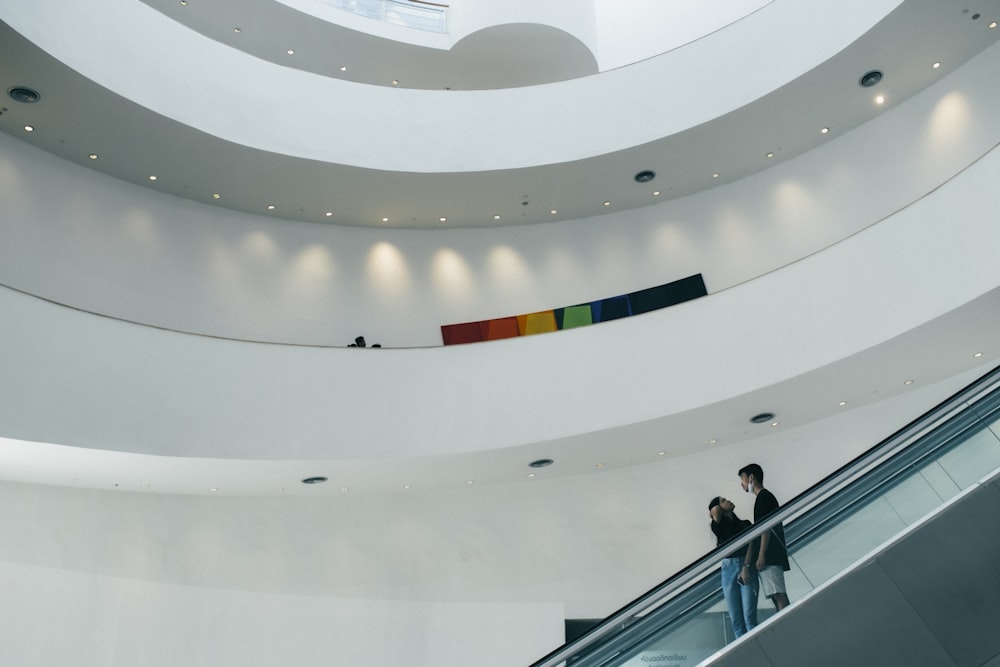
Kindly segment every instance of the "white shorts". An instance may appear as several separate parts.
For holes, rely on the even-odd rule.
[[[766,567],[758,572],[760,588],[766,598],[770,598],[777,594],[786,592],[783,567],[779,565],[766,566]]]

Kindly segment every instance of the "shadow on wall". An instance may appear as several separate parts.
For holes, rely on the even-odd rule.
[[[443,345],[450,345],[477,342],[537,334],[579,327],[653,311],[707,295],[707,291],[701,273],[675,281],[623,295],[607,298],[589,303],[564,307],[533,313],[481,321],[441,326]]]

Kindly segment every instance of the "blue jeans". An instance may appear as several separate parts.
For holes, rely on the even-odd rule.
[[[747,584],[740,584],[737,580],[745,560],[741,557],[723,559],[721,566],[721,580],[723,593],[725,598],[735,637],[740,637],[757,625],[757,609],[759,585],[756,570],[752,567],[747,569],[749,580]]]

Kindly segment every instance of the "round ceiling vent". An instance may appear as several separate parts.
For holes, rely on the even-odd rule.
[[[644,170],[639,172],[634,176],[634,180],[639,183],[646,183],[652,181],[656,175],[654,171],[650,170]]]
[[[553,464],[554,462],[552,459],[544,458],[533,461],[529,465],[530,467],[535,468],[539,468],[546,467]]]
[[[18,102],[25,103],[34,103],[40,100],[40,96],[38,92],[29,88],[21,86],[9,88],[8,93],[10,98]]]
[[[307,484],[311,485],[324,483],[324,482],[328,481],[328,478],[323,476],[316,476],[314,477],[309,477],[301,480],[303,484]]]
[[[765,423],[773,420],[775,416],[774,413],[766,412],[755,415],[750,418],[750,422],[756,424]]]
[[[879,83],[883,77],[883,73],[878,70],[871,70],[863,75],[859,80],[859,84],[863,87],[871,87]]]

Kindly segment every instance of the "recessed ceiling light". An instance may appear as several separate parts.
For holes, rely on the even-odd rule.
[[[88,158],[92,160],[96,160],[99,158],[98,154],[94,153],[92,153],[88,155]]]
[[[389,218],[388,217],[384,217],[380,219],[382,220],[380,221],[384,222],[388,222],[389,220]]]
[[[936,61],[937,62],[932,63],[932,68],[937,69],[941,67],[941,63]]]
[[[496,215],[493,215],[493,220],[500,220],[501,218],[502,217],[498,214],[494,214]]]
[[[393,86],[397,86],[399,85],[399,81],[395,79],[392,80],[392,84]]]
[[[988,26],[989,29],[993,29],[997,28],[998,24],[998,22],[997,21],[993,21],[989,23]]]
[[[292,49],[288,49],[287,52],[288,55],[294,55],[295,51]]]
[[[659,456],[665,456],[665,451],[660,451],[656,454]]]
[[[348,487],[341,487],[340,491],[345,492],[347,492],[351,489]]]
[[[267,205],[267,207],[268,210],[274,210],[276,209],[276,205],[272,204]]]
[[[595,464],[595,467],[599,468],[603,468],[607,466],[606,465],[605,463],[599,463]]]
[[[610,206],[611,204],[611,202],[609,201],[604,201],[603,204],[605,206]]]
[[[718,442],[717,439],[713,438],[708,441],[710,445],[711,444],[715,444]]]
[[[550,215],[555,215],[559,212],[555,209],[551,209],[553,210],[550,210]]]
[[[35,128],[33,126],[29,125],[24,125],[23,128],[26,132],[33,132]]]
[[[775,421],[770,424],[771,427],[778,427],[780,424],[780,422]]]
[[[859,84],[863,87],[872,87],[879,83],[883,77],[883,73],[878,70],[872,70],[862,75],[862,76],[859,80]]]
[[[406,489],[411,489],[412,487],[412,485],[410,484],[404,484],[403,488]]]
[[[876,96],[874,102],[878,105],[882,105],[885,101],[885,97],[882,95],[877,95],[879,96]]]
[[[712,178],[719,178],[720,174],[717,172],[716,172],[712,174]]]
[[[312,477],[308,477],[301,480],[303,484],[311,485],[320,484],[328,481],[328,478],[324,476],[314,476]]]
[[[774,152],[770,152],[766,153],[766,158],[773,158],[775,154]]]
[[[348,68],[347,67],[346,65],[342,65],[339,69],[343,72],[346,72]]]
[[[241,28],[237,27],[234,27],[233,32],[236,33],[241,33]]]
[[[910,379],[905,381],[904,380],[904,385],[912,385],[914,382],[914,380]]]
[[[183,6],[187,6],[188,4],[187,0],[180,0],[180,5]]]
[[[213,487],[208,489],[210,490],[208,491],[213,492],[217,492],[219,488]]]
[[[331,217],[334,215],[332,211],[326,211],[325,214],[326,217]]]
[[[660,191],[655,191],[651,194],[654,196],[659,196],[661,194]]]
[[[973,355],[975,358],[979,358],[983,356],[983,354],[982,352],[978,352]]]
[[[447,220],[447,218],[443,216],[439,218],[440,223],[441,222],[446,222]]]
[[[467,480],[466,483],[467,485],[471,485],[475,483],[474,482],[473,480]]]
[[[148,175],[148,180],[152,181],[156,181],[157,180],[157,176],[155,175],[150,175],[149,177]]]
[[[221,198],[221,195],[218,193],[213,193],[212,196],[212,198],[217,200]]]
[[[820,129],[821,134],[825,134],[829,133],[829,129],[828,127],[824,127]]]
[[[845,401],[841,401],[837,404],[840,406],[846,406],[847,404],[847,402]]]
[[[533,478],[537,475],[534,473],[528,473],[526,477]]]

